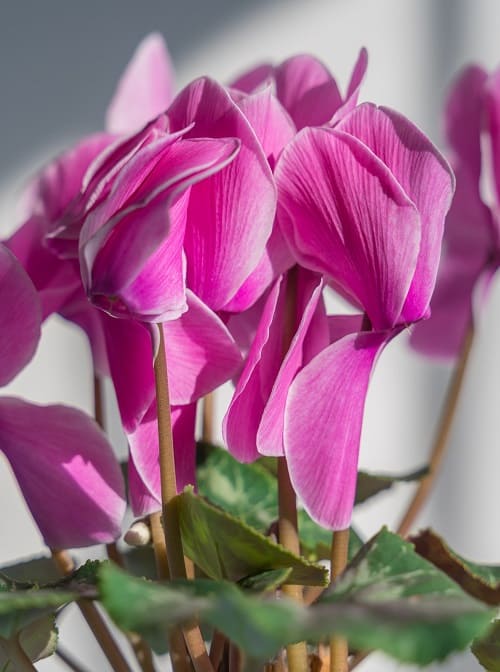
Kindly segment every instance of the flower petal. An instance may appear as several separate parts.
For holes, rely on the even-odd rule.
[[[241,365],[241,357],[239,349],[229,331],[220,318],[213,312],[193,293],[187,290],[187,299],[188,309],[179,319],[163,323],[168,371],[171,403],[174,405],[189,404],[215,389],[235,375]]]
[[[365,76],[368,64],[368,54],[366,49],[362,48],[359,53],[358,58],[354,66],[349,83],[345,100],[335,113],[329,123],[330,126],[334,126],[351,111],[352,111],[357,104],[360,88]]]
[[[302,264],[310,269],[323,273],[364,307],[375,329],[391,328],[397,323],[415,270],[420,242],[421,221],[416,209],[386,166],[363,144],[351,135],[333,130],[308,128],[302,131],[284,151],[276,169],[280,205],[286,213],[278,218],[288,242]]]
[[[274,71],[274,66],[269,63],[264,63],[245,72],[230,83],[230,87],[246,93],[253,93],[262,85],[266,85],[272,78]]]
[[[241,373],[232,399],[223,421],[223,434],[229,450],[241,462],[249,462],[258,458],[259,454],[257,450],[256,437],[262,414],[283,358],[283,333],[285,302],[285,287],[284,276],[280,276],[271,289],[265,303],[255,337],[250,348],[247,359]]]
[[[31,359],[37,347],[40,336],[41,316],[41,305],[35,287],[17,259],[4,245],[0,244],[0,304],[2,308],[0,312],[0,385],[6,385]]]
[[[247,119],[225,89],[211,79],[203,78],[190,83],[175,99],[168,113],[174,130],[195,124],[185,137],[238,138],[242,146],[235,159],[221,171],[191,188],[185,243],[187,262],[187,285],[213,310],[222,310],[259,263],[272,230],[276,204],[276,191],[271,171],[263,150]]]
[[[350,523],[356,486],[358,455],[366,394],[375,360],[388,339],[388,333],[372,332],[347,335],[324,350],[301,370],[291,385],[286,405],[284,439],[285,453],[293,486],[311,517],[322,526],[335,530],[347,528]]]
[[[173,98],[174,84],[173,70],[169,54],[162,36],[157,33],[152,33],[141,41],[120,80],[106,115],[106,127],[110,132],[119,134],[133,131],[155,117],[167,108]]]
[[[14,398],[1,398],[0,403],[0,447],[9,461],[28,505],[48,546],[52,548],[70,548],[110,542],[118,537],[125,508],[123,479],[119,465],[106,438],[94,421],[78,410],[62,406],[39,406]]]
[[[407,119],[395,111],[385,108],[378,108],[371,104],[361,104],[336,127],[353,135],[373,151],[389,169],[418,210],[421,220],[421,239],[417,267],[404,305],[402,317],[404,322],[414,322],[426,314],[434,287],[440,255],[445,216],[450,206],[455,184],[453,173],[444,158],[426,136]]]
[[[342,98],[335,80],[325,65],[311,55],[304,54],[291,57],[275,68],[276,89],[278,98],[290,115],[299,130],[307,126],[319,126],[328,122],[342,103]]]
[[[312,357],[329,344],[328,324],[321,296],[323,285],[321,277],[303,270],[298,273],[297,284],[297,317],[300,317],[300,321],[277,375],[263,411],[257,434],[257,448],[260,454],[272,456],[283,456],[283,427],[286,399],[290,385],[296,374],[308,360],[304,359],[306,347],[306,340],[308,336],[315,341],[309,345],[308,354]],[[283,338],[283,324],[273,323],[273,327],[278,329]],[[310,334],[311,327],[315,333]]]
[[[156,511],[161,502],[158,432],[156,413],[156,409],[143,420],[134,433],[128,435],[131,457],[138,477],[144,486],[140,488],[140,482],[130,485],[135,490],[131,494],[131,500],[134,504],[134,515],[142,515],[146,512],[143,508],[152,506],[151,497],[157,500]],[[175,458],[177,491],[181,492],[186,485],[196,483],[195,476],[195,434],[196,404],[191,404],[186,406],[172,407],[171,411],[173,439]],[[151,498],[145,497],[145,489],[150,492]]]

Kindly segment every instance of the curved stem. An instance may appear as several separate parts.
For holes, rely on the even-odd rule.
[[[414,523],[427,499],[435,481],[447,449],[449,441],[450,431],[457,407],[473,343],[474,337],[474,330],[472,322],[465,336],[460,355],[450,382],[437,430],[429,462],[429,473],[421,480],[413,497],[396,531],[403,537],[407,535]]]
[[[349,528],[333,532],[331,552],[331,570],[330,574],[332,583],[344,572],[348,559],[349,535]],[[346,639],[342,637],[334,636],[330,639],[330,672],[347,672],[348,668],[348,643]]]

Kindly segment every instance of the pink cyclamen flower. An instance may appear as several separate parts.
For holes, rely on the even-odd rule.
[[[446,220],[443,250],[436,288],[431,304],[432,315],[428,321],[415,326],[410,341],[414,348],[428,355],[449,358],[457,357],[462,347],[465,336],[473,321],[474,307],[479,309],[486,297],[490,282],[500,263],[500,229],[498,215],[500,194],[500,69],[490,76],[479,66],[469,66],[460,74],[452,87],[445,106],[445,131],[450,150],[450,159],[457,178],[457,186],[451,208]],[[483,188],[488,183],[491,194],[483,194]]]
[[[356,105],[360,87],[366,71],[368,58],[366,49],[362,49],[353,70],[345,97],[341,95],[336,80],[325,65],[315,57],[307,54],[302,54],[291,57],[277,66],[266,63],[251,69],[233,81],[230,85],[235,89],[249,93],[254,92],[267,83],[271,83],[278,99],[290,115],[298,130],[308,126],[333,125]]]
[[[0,399],[0,449],[5,455],[21,488],[22,493],[47,545],[53,548],[64,548],[111,542],[119,535],[121,522],[125,511],[124,486],[120,468],[110,445],[95,423],[82,412],[61,405],[39,406],[16,398],[4,397]],[[0,384],[5,385],[25,366],[34,353],[40,336],[41,306],[35,287],[17,260],[4,246],[0,244],[0,304],[3,308],[0,320]],[[78,512],[78,524],[74,524]]]
[[[348,115],[333,129],[304,129],[284,151],[276,172],[279,190],[280,224],[300,264],[323,275],[330,284],[364,312],[364,318],[358,317],[346,332],[346,318],[332,324],[331,343],[301,369],[292,382],[287,396],[284,417],[283,443],[293,485],[309,513],[322,525],[341,530],[349,525],[354,500],[358,455],[364,405],[369,381],[375,361],[386,344],[407,325],[427,317],[438,265],[444,220],[453,192],[453,176],[447,164],[429,140],[405,118],[390,110],[363,103]]]

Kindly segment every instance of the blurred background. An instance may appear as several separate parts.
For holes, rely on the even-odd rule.
[[[209,74],[225,82],[254,62],[271,59],[277,62],[294,53],[308,51],[320,57],[332,70],[343,88],[361,45],[369,49],[369,68],[360,98],[393,107],[412,118],[439,146],[442,102],[451,77],[467,62],[479,62],[493,69],[500,61],[500,3],[496,0],[227,0],[185,0],[181,3],[164,0],[87,0],[83,3],[65,0],[21,0],[0,5],[0,88],[1,94],[0,235],[4,237],[17,225],[16,202],[23,183],[42,163],[79,137],[103,127],[105,110],[118,78],[139,41],[151,30],[165,35],[177,70],[179,88],[197,75]],[[460,553],[479,562],[500,563],[500,541],[497,518],[500,453],[498,449],[498,412],[500,397],[500,354],[498,348],[500,289],[496,283],[483,315],[447,457],[436,487],[418,522],[421,527],[431,525]],[[425,464],[450,371],[448,366],[427,361],[408,350],[404,334],[383,353],[371,385],[363,434],[361,467],[378,472],[400,473]],[[46,323],[37,355],[32,363],[6,390],[38,402],[64,402],[91,412],[91,385],[86,344],[75,328],[54,317]],[[0,564],[41,552],[44,547],[0,454]],[[356,515],[357,526],[368,535],[385,523],[395,527],[413,486],[401,485],[388,495],[383,494]],[[89,670],[108,670],[75,614],[68,613],[63,619],[62,638]],[[481,669],[472,657],[465,653],[429,669],[455,672]],[[374,655],[359,667],[362,672],[412,669]],[[38,670],[57,672],[67,669],[59,660],[51,659],[36,665]],[[228,394],[219,396],[218,414],[222,417]]]

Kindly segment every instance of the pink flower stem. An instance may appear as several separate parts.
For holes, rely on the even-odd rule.
[[[346,529],[335,531],[332,538],[331,555],[331,566],[330,575],[332,584],[343,572],[347,564],[348,558],[349,535],[350,531],[348,527]],[[342,637],[334,636],[330,640],[330,672],[348,672],[348,643],[346,639]]]
[[[398,534],[404,537],[408,534],[426,501],[432,489],[447,449],[449,442],[450,432],[462,389],[466,371],[474,339],[474,330],[472,321],[463,341],[461,352],[450,382],[434,441],[428,466],[429,472],[420,482],[414,495],[397,529]]]
[[[278,507],[279,515],[278,524],[280,544],[296,555],[300,555],[300,544],[298,530],[296,495],[291,483],[286,457],[278,457]],[[284,358],[290,346],[295,332],[296,322],[297,287],[297,266],[288,271],[287,278],[285,314],[285,321],[282,345],[282,353]],[[308,669],[307,649],[305,641],[287,646],[288,672],[302,672]],[[299,602],[303,602],[303,592],[301,586],[287,585],[282,586],[282,592],[289,597]]]
[[[202,438],[203,442],[211,444],[214,440],[214,415],[215,411],[214,404],[214,394],[213,392],[206,395],[203,399],[202,431]]]
[[[158,422],[160,478],[162,505],[162,520],[169,574],[171,579],[186,578],[186,571],[182,546],[176,497],[177,493],[176,477],[168,382],[168,373],[165,349],[163,329],[160,323],[158,327],[159,337],[159,346],[154,365]],[[214,672],[198,625],[192,625],[183,629],[184,639],[196,672]]]

